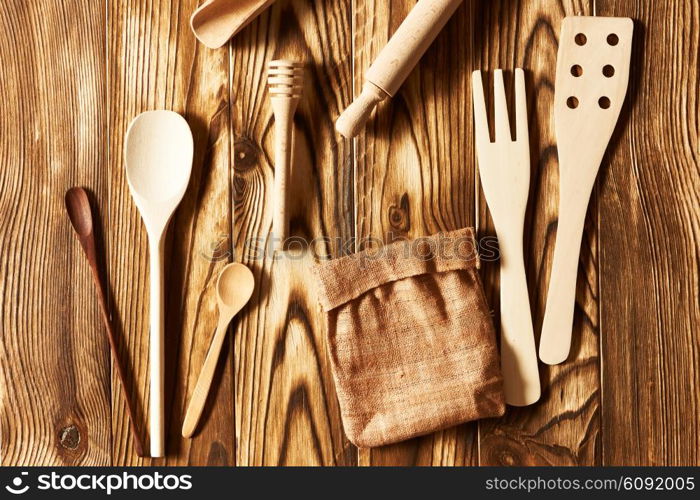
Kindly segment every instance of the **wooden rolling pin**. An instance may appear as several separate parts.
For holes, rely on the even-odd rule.
[[[463,0],[419,0],[388,42],[367,72],[361,94],[341,115],[336,122],[336,130],[346,138],[356,137],[378,103],[389,97],[393,97],[420,59]]]

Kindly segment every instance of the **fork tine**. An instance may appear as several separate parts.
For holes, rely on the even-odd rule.
[[[472,86],[474,113],[475,125],[475,134],[477,145],[491,142],[488,124],[488,118],[487,114],[483,83],[481,71],[478,70],[473,72],[472,79]]]
[[[523,140],[528,141],[529,139],[528,115],[527,110],[527,100],[525,78],[524,70],[519,68],[515,70],[515,79],[516,121],[516,140],[519,141]]]
[[[503,71],[499,69],[494,71],[494,89],[495,111],[495,123],[494,127],[495,131],[495,138],[497,142],[503,140],[512,141],[512,135],[510,129],[507,104],[504,81],[503,75]]]

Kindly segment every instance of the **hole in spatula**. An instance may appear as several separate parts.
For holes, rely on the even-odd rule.
[[[575,43],[580,46],[584,46],[587,42],[587,38],[585,34],[581,33],[580,33],[576,35],[575,39]]]
[[[607,38],[607,42],[610,46],[614,46],[618,45],[619,41],[619,37],[615,34],[609,34]]]
[[[571,109],[576,109],[579,105],[579,101],[576,97],[572,96],[567,99],[567,106]]]
[[[599,106],[603,109],[609,109],[611,105],[611,102],[609,98],[607,97],[601,97],[599,100]]]
[[[583,74],[583,68],[579,65],[573,65],[571,69],[571,74],[575,77],[581,77]]]
[[[603,69],[603,75],[608,78],[610,78],[614,76],[615,72],[615,68],[611,65],[605,65]]]

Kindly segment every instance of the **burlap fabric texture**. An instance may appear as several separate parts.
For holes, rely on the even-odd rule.
[[[505,409],[499,360],[492,321],[478,273],[479,261],[472,228],[410,241],[402,241],[339,259],[320,262],[315,269],[320,285],[320,300],[327,317],[328,347],[345,431],[351,442],[360,447],[374,447],[400,441],[477,419],[502,415]]]

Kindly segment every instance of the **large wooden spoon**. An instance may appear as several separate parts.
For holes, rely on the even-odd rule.
[[[221,47],[233,36],[251,22],[264,10],[276,0],[208,0],[193,13],[190,21],[192,30],[199,41],[208,47],[213,49]]]
[[[182,435],[188,438],[193,435],[203,410],[223,344],[228,325],[233,318],[245,305],[251,297],[254,287],[254,277],[249,268],[241,264],[235,263],[228,265],[223,269],[218,278],[216,288],[219,316],[218,326],[205,360],[187,409],[182,430]]]
[[[105,326],[110,347],[115,363],[130,421],[135,450],[140,457],[144,456],[143,445],[136,422],[136,412],[128,394],[124,363],[120,355],[115,336],[107,309],[107,293],[104,287],[99,265],[93,228],[93,220],[91,208],[88,196],[84,189],[77,187],[73,187],[66,192],[65,203],[69,218],[78,238],[91,269],[94,283],[97,290],[97,295],[103,322]]]
[[[148,235],[150,258],[150,398],[149,408],[151,457],[160,457],[164,455],[164,333],[163,278],[164,244],[169,221],[184,195],[190,179],[193,156],[193,138],[190,128],[182,116],[171,111],[160,110],[143,113],[135,118],[130,125],[126,135],[125,147],[126,173],[132,197],[141,214]]]

